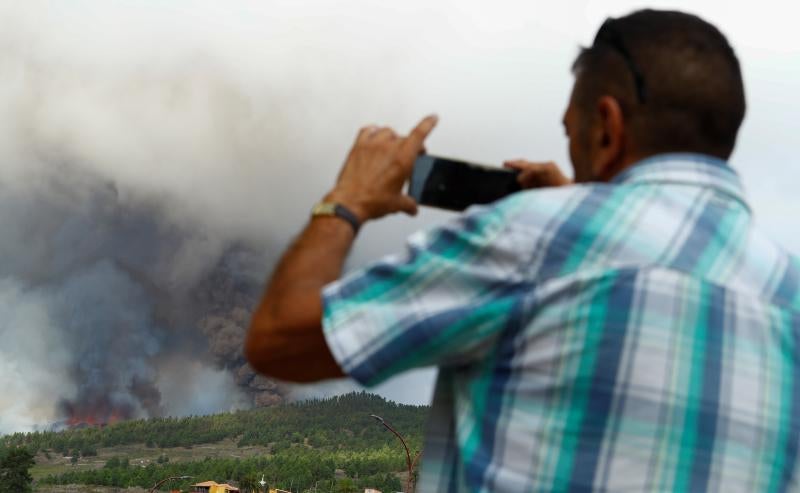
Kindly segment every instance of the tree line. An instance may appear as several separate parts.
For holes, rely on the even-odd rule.
[[[338,448],[350,450],[364,450],[391,444],[394,438],[369,418],[369,414],[381,415],[415,444],[420,445],[428,407],[398,404],[365,392],[353,393],[322,399],[313,399],[285,405],[204,416],[194,416],[179,418],[169,417],[127,421],[107,426],[11,434],[0,437],[0,448],[24,446],[33,452],[46,451],[70,455],[76,450],[81,455],[95,455],[98,448],[143,443],[150,447],[167,448],[213,443],[226,439],[236,439],[239,446],[251,445],[274,446],[279,450],[302,441],[316,448]]]

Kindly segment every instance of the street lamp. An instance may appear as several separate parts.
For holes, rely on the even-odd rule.
[[[180,480],[193,478],[191,477],[193,476],[171,476],[173,477],[168,477],[161,480],[154,485],[149,491],[149,493],[154,493],[157,488],[168,481],[178,479]]]
[[[405,441],[402,436],[387,423],[382,417],[370,413],[370,416],[378,421],[387,429],[395,435],[401,442],[404,447],[407,458],[407,462],[408,474],[406,482],[406,493],[410,493],[411,491],[410,485],[411,485],[413,470],[421,454],[417,451],[413,460],[411,458],[409,450]]]

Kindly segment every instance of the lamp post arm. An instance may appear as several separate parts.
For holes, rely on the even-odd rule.
[[[167,482],[168,481],[176,479],[188,479],[192,477],[190,476],[171,476],[173,477],[168,477],[161,480],[154,485],[149,491],[149,493],[154,493],[158,487]]]
[[[149,493],[154,493],[158,488],[160,486],[172,478],[164,478],[158,482],[150,489]]]
[[[405,441],[401,435],[396,431],[382,418],[376,415],[369,415],[379,421],[386,428],[396,436],[401,442],[405,449],[406,454],[407,458],[407,465],[410,471],[412,464],[410,453]]]
[[[407,459],[408,476],[406,482],[406,488],[407,493],[410,493],[410,488],[413,466],[409,450],[405,441],[402,436],[387,423],[382,417],[372,414],[370,416],[379,421],[382,425],[396,436],[401,442],[404,447]]]

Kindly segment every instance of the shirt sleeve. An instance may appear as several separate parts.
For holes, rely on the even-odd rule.
[[[522,295],[528,289],[520,266],[525,260],[524,252],[532,251],[531,239],[514,227],[511,219],[513,204],[511,200],[505,206],[473,207],[456,219],[440,227],[414,234],[408,240],[404,253],[387,257],[326,286],[323,292],[323,328],[329,348],[344,372],[366,387],[375,385],[398,373],[414,367],[464,365],[484,356],[500,334],[518,313]]]

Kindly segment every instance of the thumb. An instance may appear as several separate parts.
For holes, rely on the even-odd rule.
[[[408,195],[403,194],[396,198],[393,204],[394,208],[398,211],[403,212],[414,217],[417,213],[418,209],[416,201],[412,197]]]

